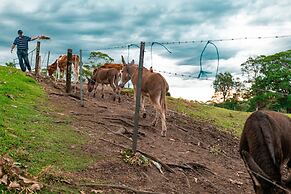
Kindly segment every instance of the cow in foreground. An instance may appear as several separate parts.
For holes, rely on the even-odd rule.
[[[287,193],[289,189],[291,194],[291,175],[290,171],[291,167],[291,119],[288,117],[280,113],[269,111],[256,111],[246,120],[240,142],[240,154],[245,164],[252,179],[255,191],[258,194],[264,194]]]
[[[104,85],[105,85],[109,84],[113,90],[114,94],[114,102],[116,99],[117,94],[119,103],[121,101],[119,93],[118,83],[120,78],[120,71],[114,68],[97,68],[93,71],[93,75],[91,78],[87,78],[88,82],[88,91],[89,93],[93,91],[94,90],[93,95],[95,98],[97,88],[100,83],[102,85],[101,96],[103,99],[104,97]]]
[[[149,97],[156,110],[156,115],[153,121],[152,125],[156,127],[158,117],[160,112],[162,125],[162,130],[161,132],[162,136],[166,136],[167,127],[166,124],[166,112],[167,108],[166,103],[166,94],[169,89],[169,85],[165,79],[162,75],[158,73],[154,73],[147,69],[143,68],[142,80],[141,93],[142,91],[141,98],[141,108],[143,112],[144,119],[146,116],[144,104],[145,102],[145,96]],[[134,64],[134,59],[130,64],[126,64],[124,59],[122,55],[122,61],[124,65],[122,71],[121,75],[121,79],[122,83],[120,85],[122,88],[131,79],[134,88],[135,98],[137,93],[138,69],[138,65]]]

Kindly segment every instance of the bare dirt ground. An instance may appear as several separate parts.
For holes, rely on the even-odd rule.
[[[63,114],[68,115],[73,118],[71,124],[73,129],[89,137],[87,144],[82,147],[83,151],[89,155],[96,156],[96,162],[92,165],[81,171],[73,173],[66,173],[66,176],[75,182],[89,183],[94,182],[118,185],[123,185],[140,190],[158,193],[223,193],[231,194],[234,193],[253,193],[251,181],[239,156],[238,151],[239,140],[231,135],[222,132],[210,124],[198,121],[173,111],[169,110],[167,114],[167,124],[168,128],[167,137],[160,137],[160,123],[156,128],[148,127],[154,116],[154,111],[150,104],[146,104],[147,114],[147,118],[140,118],[141,128],[137,148],[157,158],[165,164],[169,164],[173,171],[173,173],[163,169],[163,175],[153,164],[149,167],[136,166],[132,166],[126,163],[122,160],[120,152],[123,149],[101,139],[105,139],[130,148],[132,144],[130,138],[130,134],[124,133],[125,129],[129,131],[133,130],[134,101],[132,96],[128,95],[122,95],[121,103],[113,102],[113,97],[110,90],[107,91],[103,100],[98,94],[95,98],[88,98],[86,95],[85,107],[80,107],[79,101],[72,97],[55,95],[63,92],[52,85],[51,82],[43,80],[42,84],[49,95],[49,100],[52,105],[61,109]],[[80,186],[79,190],[88,193],[95,189],[108,193],[133,193],[127,190],[90,186]],[[174,165],[182,165],[187,168],[177,167]]]

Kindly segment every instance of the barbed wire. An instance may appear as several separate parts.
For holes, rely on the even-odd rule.
[[[163,47],[167,52],[171,54],[172,53],[166,46],[161,43],[157,42],[152,42],[150,47],[151,47],[150,51],[151,59],[151,68],[153,68],[153,57],[152,53],[153,55],[153,50],[152,49],[155,43],[156,44],[157,44]]]
[[[229,38],[215,39],[196,40],[182,41],[158,41],[160,42],[154,41],[146,41],[145,44],[147,46],[152,46],[150,45],[156,42],[163,45],[173,45],[178,44],[176,45],[186,44],[201,43],[210,41],[211,42],[220,42],[229,41],[248,40],[252,40],[259,39],[257,40],[264,39],[276,39],[287,38],[291,38],[291,35],[277,35],[273,36],[266,36],[248,37]],[[140,43],[129,43],[131,44],[122,45],[122,44],[115,46],[107,47],[103,47],[92,49],[93,50],[87,49],[82,49],[82,51],[88,52],[96,50],[108,50],[123,49],[127,49],[129,45],[137,45]]]
[[[214,46],[216,50],[217,58],[217,64],[216,73],[215,77],[217,77],[219,69],[219,62],[220,58],[218,49],[216,45],[212,42],[211,41],[207,41],[207,42],[202,51],[200,57],[200,71],[198,77],[199,79],[202,75],[203,77],[206,73],[207,76],[207,72],[203,70],[202,60],[203,56],[204,53],[208,45],[210,44]]]
[[[199,79],[198,75],[193,75],[178,73],[174,72],[164,71],[154,69],[153,71],[156,72],[162,73],[170,75],[179,77],[184,78],[186,78]],[[212,74],[211,72],[207,72],[208,74]]]
[[[201,42],[199,43],[211,41],[212,42],[218,42],[229,41],[246,40],[263,39],[274,39],[287,38],[291,38],[291,35],[278,35],[276,36],[267,36],[249,37],[244,37],[232,38],[214,39],[196,40],[182,41],[164,42],[159,42],[164,45],[177,44],[191,44]],[[149,45],[153,42],[146,42],[146,45]]]

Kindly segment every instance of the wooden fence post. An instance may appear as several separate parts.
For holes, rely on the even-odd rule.
[[[79,71],[80,75],[80,103],[81,107],[84,107],[83,92],[83,66],[82,55],[82,51],[80,48],[80,62],[79,67],[80,67]]]
[[[47,64],[47,77],[48,75],[48,69],[50,57],[50,51],[48,51]]]
[[[135,108],[134,123],[133,140],[132,149],[134,154],[136,152],[137,148],[138,129],[139,125],[139,116],[140,108],[141,92],[142,80],[142,76],[143,68],[144,58],[145,42],[141,42],[140,49],[139,65],[138,70],[138,80],[137,85],[136,102]]]
[[[40,50],[40,41],[37,41],[36,51],[36,55],[35,70],[35,74],[37,77],[40,73],[40,56],[39,58]]]
[[[33,59],[34,51],[31,52],[31,56],[30,63],[31,67],[33,67]]]
[[[67,65],[66,80],[66,92],[69,93],[71,92],[71,79],[72,63],[72,49],[68,49],[67,54]]]

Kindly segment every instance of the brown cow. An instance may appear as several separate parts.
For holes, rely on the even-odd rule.
[[[291,168],[291,119],[288,117],[280,113],[269,111],[256,111],[246,120],[240,142],[240,154],[243,159],[251,177],[254,185],[255,192],[261,194],[284,193],[291,189],[291,174],[287,173],[284,177],[283,169],[285,168],[288,172]],[[275,182],[273,185],[270,181]],[[276,184],[280,186],[279,187],[274,185]],[[287,189],[280,189],[285,188]]]
[[[114,68],[120,71],[121,69],[122,71],[123,65],[124,64],[117,64],[105,63],[105,64],[99,67],[100,68]]]
[[[121,100],[120,98],[118,84],[120,76],[120,71],[114,68],[97,68],[93,71],[93,75],[91,79],[90,78],[86,78],[88,79],[88,92],[92,92],[94,89],[94,92],[93,96],[95,97],[96,91],[99,83],[100,84],[102,85],[102,92],[101,97],[104,98],[104,84],[110,84],[110,85],[113,90],[115,95],[113,100],[115,101],[116,99],[116,94],[118,94],[118,99],[119,103]],[[94,88],[94,86],[95,87],[95,91]],[[96,83],[96,87],[95,85]]]
[[[141,89],[142,93],[141,98],[141,108],[144,113],[143,112],[143,117],[146,117],[144,104],[145,98],[145,96],[149,96],[150,99],[156,110],[156,115],[154,120],[153,121],[152,125],[156,127],[159,112],[161,114],[162,130],[161,132],[162,136],[166,136],[167,127],[166,124],[166,112],[167,108],[166,103],[166,94],[169,90],[169,86],[167,82],[164,77],[160,74],[158,73],[154,73],[149,70],[145,68],[143,68],[142,81],[142,85]],[[123,69],[122,70],[122,82],[120,86],[123,87],[130,80],[132,81],[134,89],[135,95],[136,93],[137,88],[138,72],[138,66],[134,64],[134,59],[130,64],[126,64],[124,59],[122,55],[122,61],[124,65]]]
[[[67,55],[60,55],[53,64],[49,65],[48,70],[49,76],[52,77],[53,73],[59,68],[61,75],[61,77],[62,79],[67,68]],[[77,80],[79,79],[79,67],[80,59],[78,55],[72,55],[73,71],[74,75],[74,79]]]

